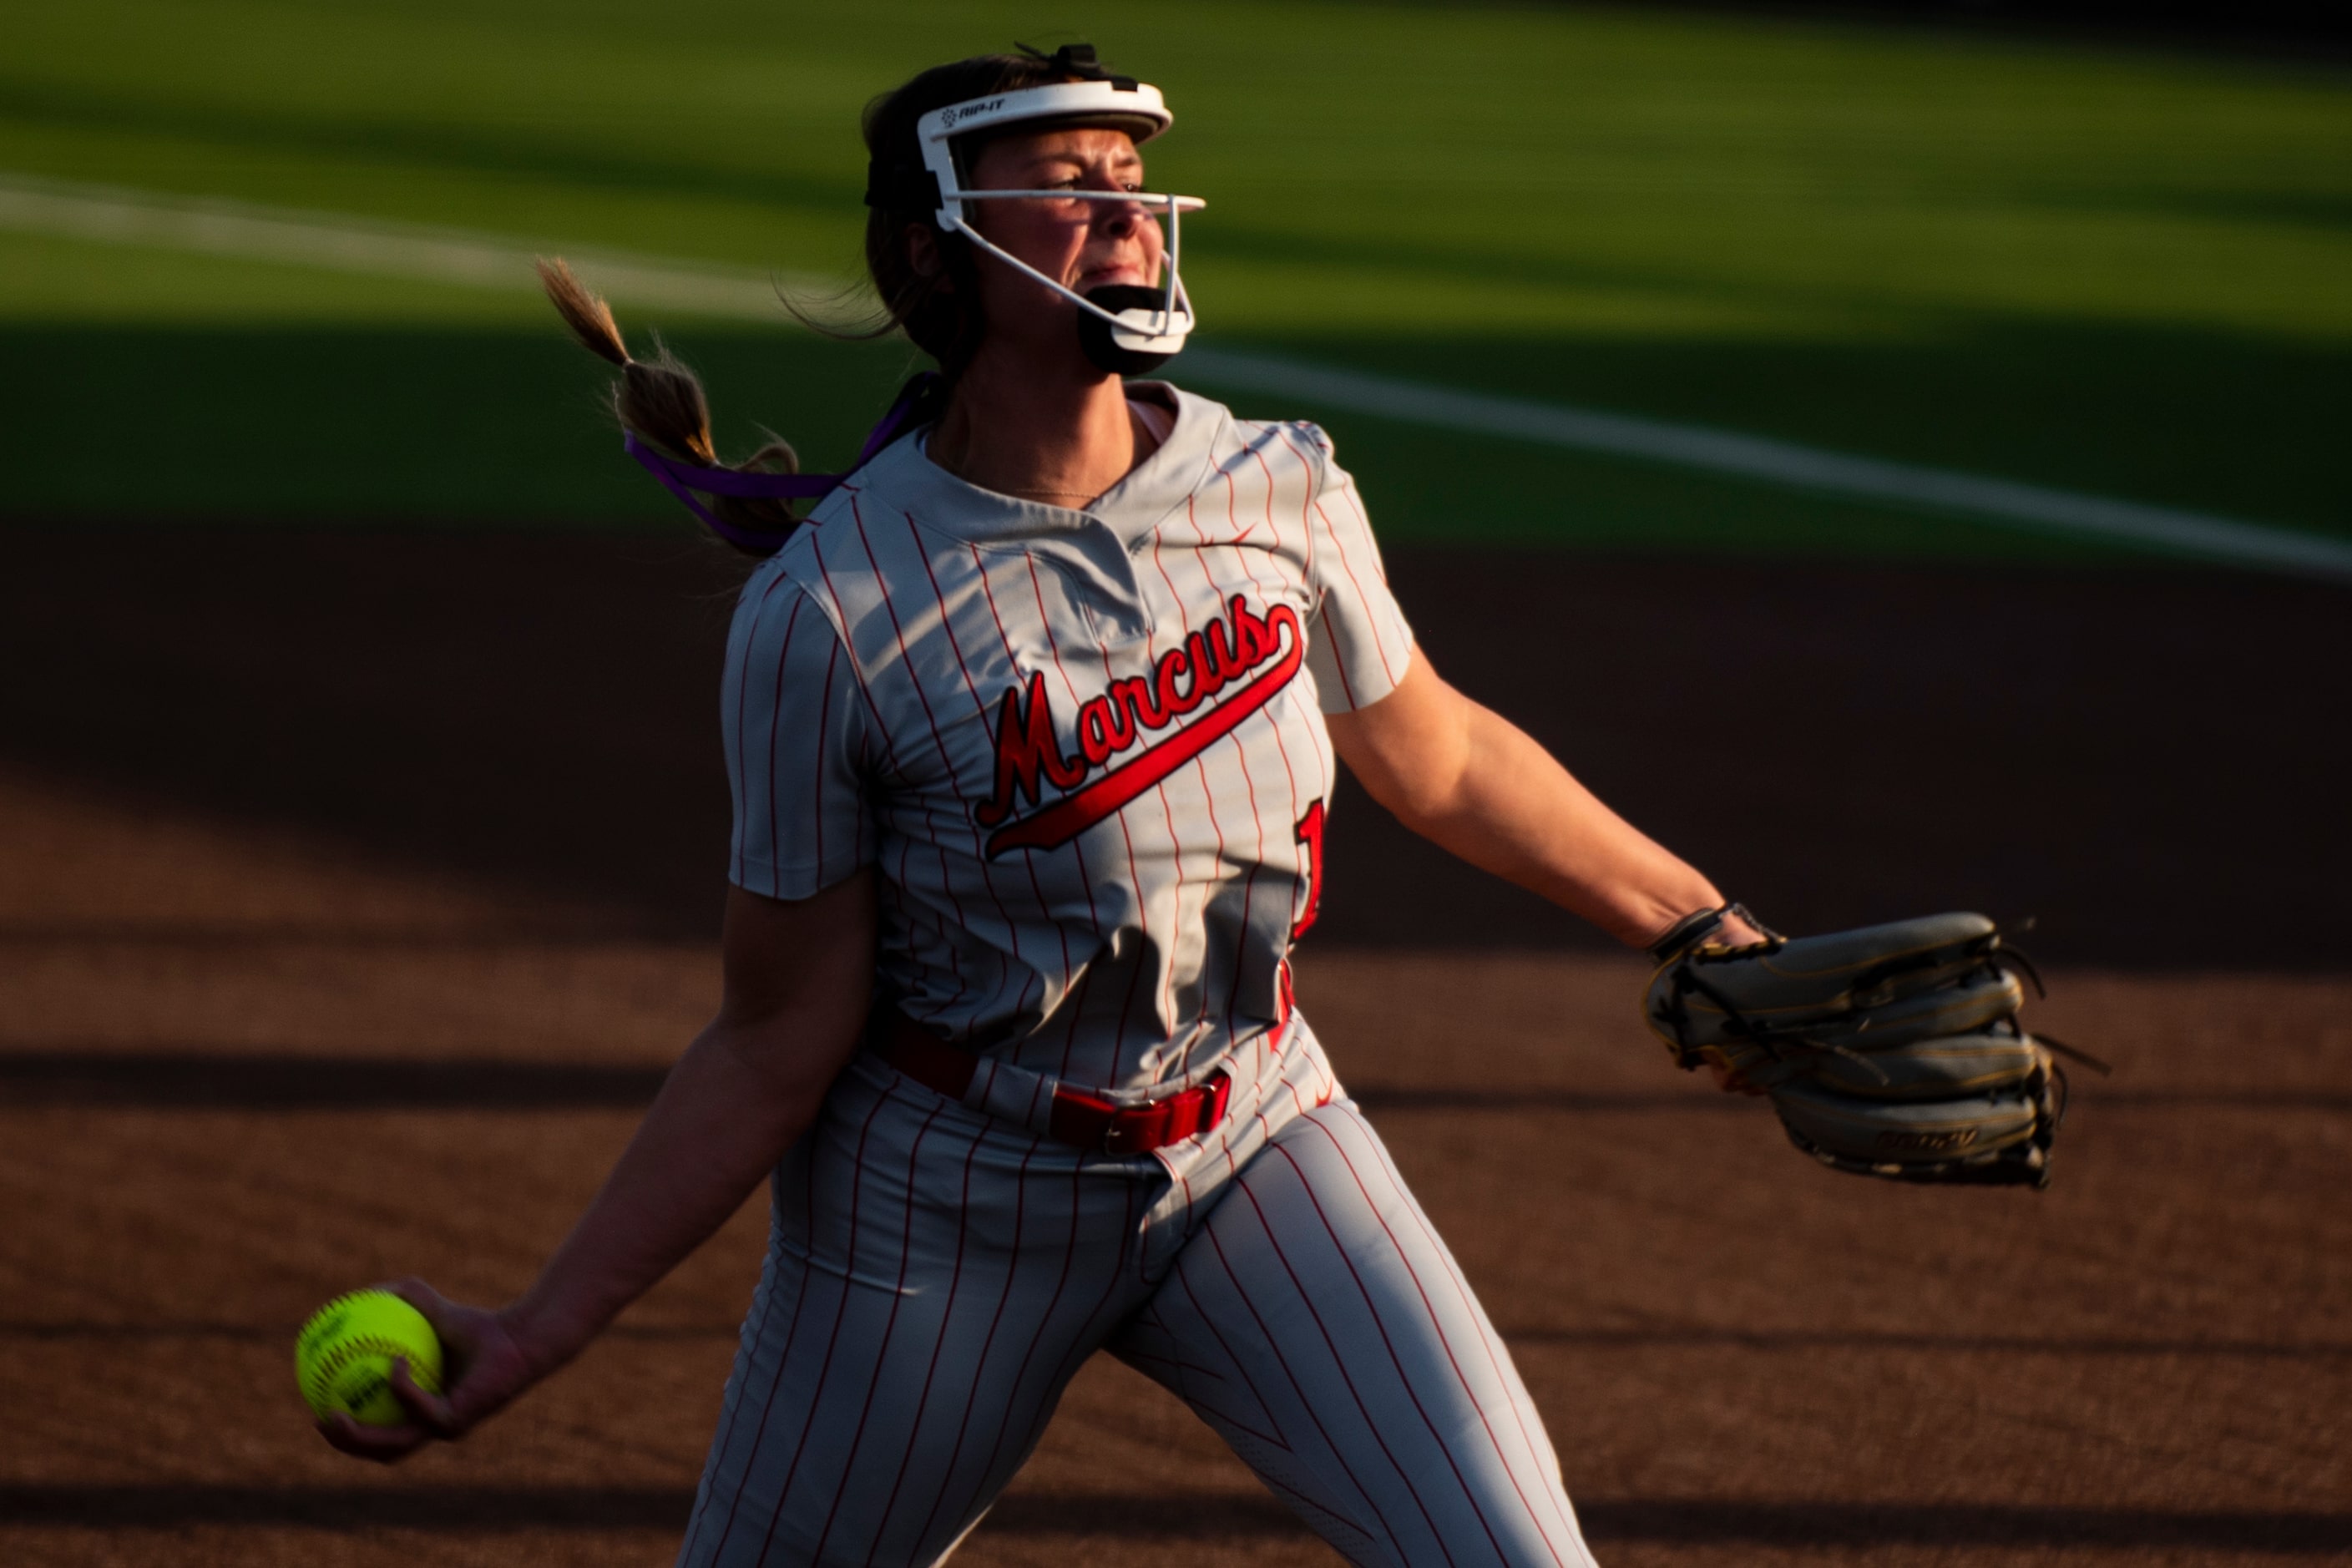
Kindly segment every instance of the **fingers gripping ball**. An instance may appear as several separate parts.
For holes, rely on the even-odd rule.
[[[367,1426],[397,1426],[409,1418],[389,1382],[394,1360],[405,1358],[413,1382],[426,1392],[441,1392],[443,1370],[442,1347],[430,1323],[414,1306],[388,1290],[366,1289],[338,1297],[320,1309],[301,1330],[296,1347],[296,1373],[304,1399],[321,1421],[341,1411]]]

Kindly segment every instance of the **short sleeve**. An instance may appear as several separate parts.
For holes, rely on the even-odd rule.
[[[737,605],[730,635],[722,694],[725,748],[734,805],[730,880],[749,891],[775,899],[802,900],[836,883],[876,858],[877,837],[863,764],[868,718],[852,659],[831,622],[801,586],[773,568],[753,575]]]
[[[1367,707],[1387,696],[1402,681],[1410,666],[1414,637],[1402,610],[1390,592],[1380,553],[1352,478],[1332,460],[1329,437],[1310,426],[1306,431],[1320,464],[1308,510],[1307,574],[1318,605],[1308,629],[1307,658],[1326,712],[1343,712]]]

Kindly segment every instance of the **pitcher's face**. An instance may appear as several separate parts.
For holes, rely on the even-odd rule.
[[[1079,295],[1107,285],[1157,286],[1166,244],[1159,221],[1140,204],[1095,199],[1037,197],[971,203],[972,225],[992,243]],[[1141,191],[1144,174],[1143,161],[1127,132],[1107,128],[1064,128],[1000,137],[981,148],[967,174],[972,189]],[[988,334],[1071,343],[1076,304],[1014,269],[982,259],[979,270]]]

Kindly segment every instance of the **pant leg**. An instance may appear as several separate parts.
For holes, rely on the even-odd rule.
[[[1168,1273],[1108,1348],[1187,1401],[1276,1492],[1347,1558],[1370,1565],[1591,1564],[1550,1446],[1517,1373],[1452,1257],[1400,1177],[1377,1135],[1350,1101],[1337,1100],[1285,1120],[1240,1162]]]
[[[819,1563],[928,1564],[941,1558],[989,1507],[1029,1454],[1075,1370],[1143,1293],[1136,1239],[1142,1217],[1168,1180],[1152,1162],[1091,1159],[992,1121],[864,1061],[838,1085],[821,1121],[777,1172],[770,1255],[748,1320],[679,1563],[682,1568]]]

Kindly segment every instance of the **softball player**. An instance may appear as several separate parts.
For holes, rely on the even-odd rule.
[[[1145,193],[1137,146],[1170,123],[1160,95],[1074,50],[968,60],[926,72],[869,110],[869,264],[890,318],[940,363],[845,479],[717,467],[698,387],[675,363],[631,362],[604,307],[557,270],[551,287],[575,330],[625,369],[619,404],[635,451],[760,563],[742,591],[728,650],[722,712],[736,803],[721,1009],[678,1064],[607,1184],[527,1295],[492,1313],[404,1286],[442,1331],[457,1372],[446,1398],[402,1384],[413,1426],[327,1428],[338,1447],[381,1459],[461,1433],[562,1363],[770,1179],[772,1237],[679,1560],[682,1564],[936,1563],[976,1524],[1032,1450],[1071,1375],[1105,1349],[1186,1400],[1306,1522],[1353,1562],[1453,1564],[1590,1562],[1538,1413],[1469,1287],[1292,1003],[1287,952],[1314,921],[1335,755],[1390,809],[1434,840],[1640,942],[1722,900],[1704,878],[1617,819],[1522,733],[1448,688],[1412,644],[1352,483],[1314,426],[1254,422],[1166,384],[1125,379],[1179,351],[1193,322],[1173,248],[1187,198]],[[824,495],[798,527],[779,498]]]

